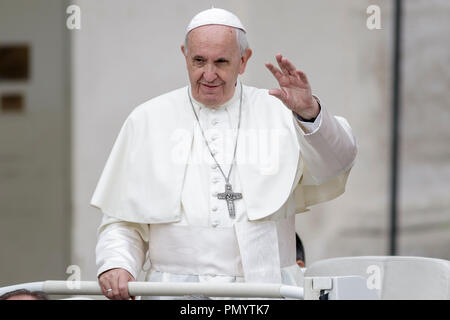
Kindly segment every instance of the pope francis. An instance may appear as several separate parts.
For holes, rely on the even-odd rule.
[[[235,15],[222,9],[214,8],[198,13],[187,26],[185,42],[181,47],[189,77],[189,85],[154,98],[136,107],[125,121],[105,166],[90,204],[102,210],[103,219],[98,231],[96,258],[99,282],[105,296],[111,299],[130,299],[126,283],[136,279],[144,268],[146,281],[197,282],[266,282],[296,285],[295,214],[306,211],[312,205],[335,198],[344,192],[347,178],[356,156],[357,148],[350,126],[344,118],[330,115],[325,105],[313,95],[306,75],[280,54],[276,55],[277,67],[269,62],[265,65],[279,83],[279,88],[268,90],[246,86],[238,78],[245,70],[252,53],[247,42],[245,28]]]

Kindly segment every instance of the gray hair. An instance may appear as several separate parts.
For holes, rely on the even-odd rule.
[[[241,57],[245,55],[245,51],[249,48],[249,45],[247,39],[246,34],[243,30],[238,28],[234,28],[236,36],[237,42],[240,52]],[[187,55],[188,53],[188,37],[189,33],[187,33],[185,38],[184,45],[184,54]]]

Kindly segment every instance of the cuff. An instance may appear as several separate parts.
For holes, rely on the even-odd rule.
[[[322,120],[322,106],[320,100],[317,96],[313,95],[314,99],[315,98],[319,105],[320,110],[318,115],[316,117],[313,122],[311,121],[306,121],[297,114],[294,112],[292,112],[296,120],[295,123],[298,130],[299,128],[304,135],[312,134],[318,130],[321,124]]]

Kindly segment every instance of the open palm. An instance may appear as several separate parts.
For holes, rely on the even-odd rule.
[[[279,84],[280,88],[277,88],[269,90],[269,94],[273,95],[279,99],[290,109],[302,117],[307,119],[316,117],[319,111],[319,107],[311,92],[311,88],[305,73],[296,69],[294,65],[280,54],[276,55],[276,57],[280,69],[269,63],[265,64],[277,80]]]

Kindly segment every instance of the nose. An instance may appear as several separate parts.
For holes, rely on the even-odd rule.
[[[203,78],[208,82],[213,82],[218,77],[216,71],[216,67],[212,64],[207,64],[205,67],[203,75]]]

